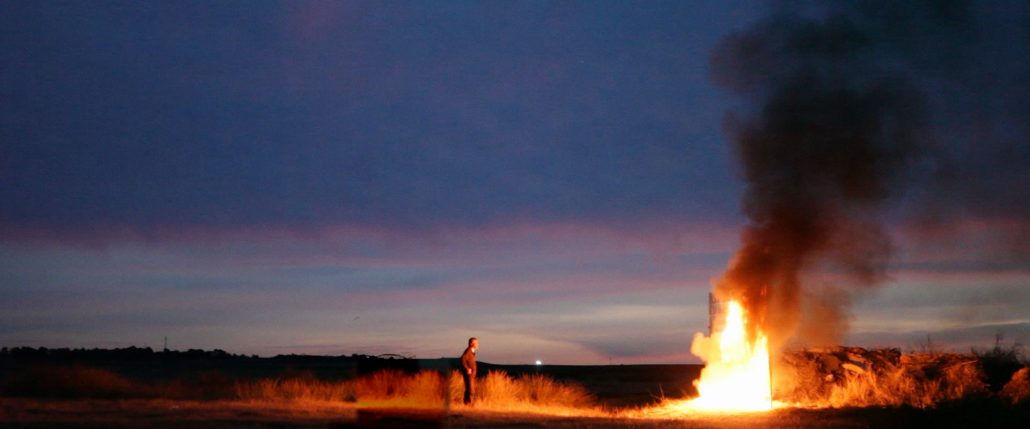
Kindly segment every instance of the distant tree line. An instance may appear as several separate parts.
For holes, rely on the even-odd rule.
[[[148,360],[227,360],[260,359],[259,355],[232,354],[220,349],[206,350],[199,349],[177,350],[154,350],[150,347],[131,347],[109,349],[93,348],[68,348],[26,347],[0,348],[0,359],[27,360],[31,361],[48,360],[56,361],[71,360],[104,361]],[[297,361],[343,360],[354,361],[402,360],[413,359],[413,357],[394,354],[375,356],[359,354],[332,356],[287,354],[275,356],[269,359]]]

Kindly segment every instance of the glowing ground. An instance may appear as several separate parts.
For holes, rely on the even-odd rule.
[[[527,413],[511,413],[456,409],[446,413],[439,410],[361,409],[343,404],[321,403],[281,403],[226,401],[110,400],[34,400],[0,398],[0,427],[38,428],[136,427],[159,428],[186,427],[204,428],[227,427],[260,428],[270,427],[331,428],[383,427],[388,428],[543,428],[699,428],[718,427],[741,428],[759,427],[776,428],[799,427],[822,428],[909,427],[1019,427],[1030,419],[1030,407],[1011,407],[995,402],[967,401],[927,410],[904,408],[818,409],[782,409],[763,413],[690,415],[674,418],[655,419],[620,417],[616,414],[606,417],[574,417]]]

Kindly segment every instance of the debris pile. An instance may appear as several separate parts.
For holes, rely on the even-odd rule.
[[[783,401],[803,406],[834,407],[867,406],[889,406],[908,405],[918,407],[929,407],[943,401],[955,400],[987,391],[979,364],[974,356],[951,353],[925,353],[903,354],[897,349],[865,349],[857,347],[834,347],[783,353],[775,371],[774,396]]]
[[[785,363],[794,367],[802,367],[814,369],[823,381],[830,383],[845,379],[848,374],[859,375],[880,369],[899,365],[903,356],[899,349],[894,348],[869,350],[857,347],[842,347],[809,349],[785,354],[781,357]]]

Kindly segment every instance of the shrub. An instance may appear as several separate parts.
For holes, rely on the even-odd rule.
[[[1021,345],[1014,343],[1007,346],[1003,344],[1002,338],[999,334],[995,340],[995,345],[989,349],[973,349],[972,352],[979,360],[985,379],[991,390],[997,392],[1010,380],[1015,372],[1024,366],[1023,363],[1024,353]]]
[[[4,390],[4,395],[15,396],[46,397],[55,398],[137,398],[154,396],[154,391],[136,383],[110,370],[80,366],[67,367],[63,366],[38,365],[29,367],[9,377]]]

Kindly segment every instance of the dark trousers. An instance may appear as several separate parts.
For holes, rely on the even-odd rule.
[[[466,371],[462,372],[464,384],[464,394],[463,401],[465,405],[471,404],[474,387],[475,378]]]

